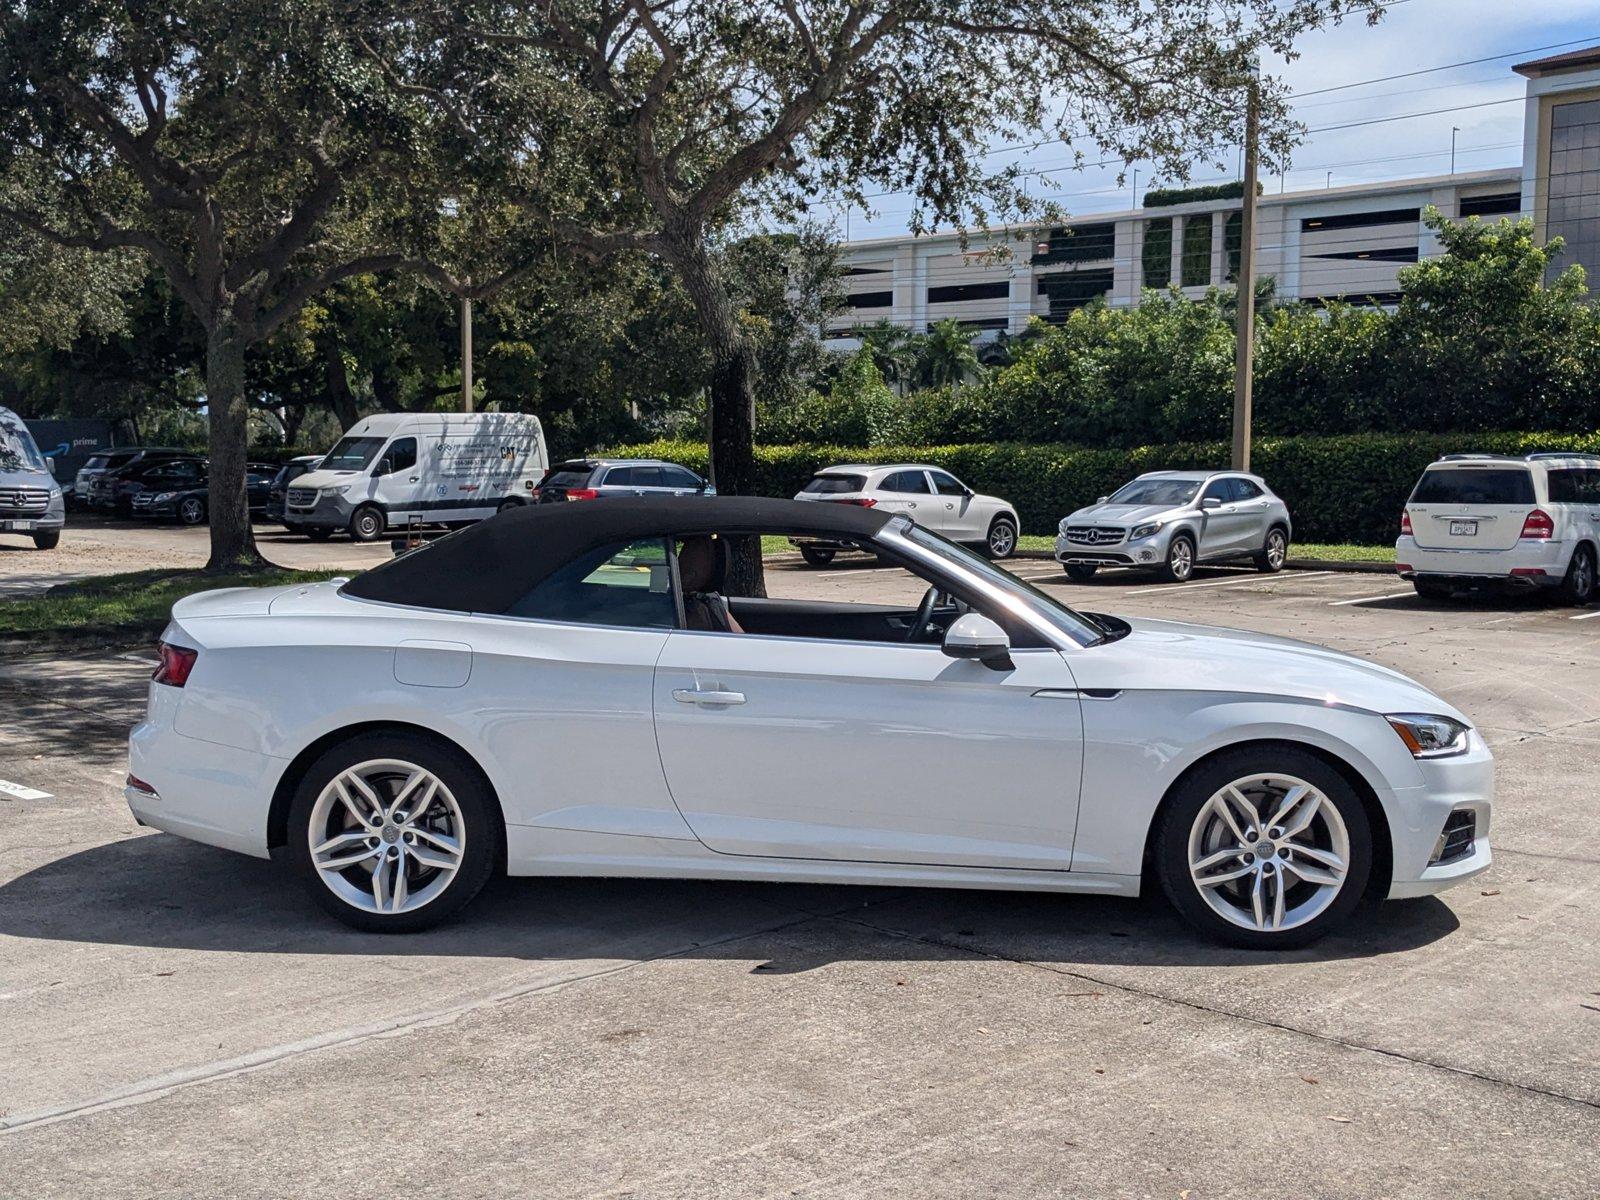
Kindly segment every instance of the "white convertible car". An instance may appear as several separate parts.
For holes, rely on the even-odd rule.
[[[150,691],[147,719],[132,732],[126,798],[142,824],[250,855],[284,857],[327,910],[363,930],[419,930],[460,910],[493,874],[733,878],[1136,894],[1157,883],[1184,917],[1210,936],[1246,947],[1296,947],[1336,927],[1366,897],[1419,897],[1486,869],[1493,763],[1483,739],[1460,712],[1397,672],[1309,645],[1247,633],[1078,613],[977,555],[896,515],[854,505],[698,497],[517,508],[345,582],[200,594],[176,605]],[[927,583],[913,607],[723,597],[728,538],[765,533],[855,544]]]

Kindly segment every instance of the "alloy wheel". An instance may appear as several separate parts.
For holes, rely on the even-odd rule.
[[[203,509],[202,504],[199,500],[191,498],[184,501],[181,507],[180,516],[184,523],[192,525],[199,523],[203,517]]]
[[[1199,810],[1189,832],[1188,863],[1192,882],[1209,909],[1233,925],[1255,932],[1277,932],[1305,925],[1330,907],[1346,885],[1351,857],[1350,836],[1339,810],[1316,786],[1293,776],[1259,774],[1236,779],[1216,791]]]
[[[322,883],[342,901],[363,912],[387,914],[410,913],[428,904],[448,888],[462,865],[467,830],[461,808],[447,786],[427,769],[398,759],[378,759],[359,763],[342,771],[324,787],[311,809],[308,834],[311,860]]]
[[[1285,562],[1287,549],[1286,540],[1283,533],[1279,530],[1274,530],[1268,534],[1266,546],[1266,557],[1269,567],[1275,571],[1281,568]]]
[[[1011,553],[1015,546],[1016,532],[1009,522],[1003,521],[998,521],[990,529],[988,539],[989,548],[994,557],[1005,558]]]
[[[1180,582],[1188,579],[1193,571],[1193,549],[1187,538],[1178,538],[1173,543],[1169,551],[1168,564],[1172,577]]]

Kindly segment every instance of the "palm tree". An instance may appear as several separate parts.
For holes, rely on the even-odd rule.
[[[972,377],[981,374],[982,368],[972,344],[971,332],[957,320],[948,318],[932,324],[926,333],[917,339],[917,375],[924,385],[936,387],[958,387]]]
[[[897,393],[903,394],[907,386],[914,382],[917,360],[916,339],[908,328],[880,318],[876,323],[856,329],[856,335],[871,354],[874,364],[884,379],[895,387]]]

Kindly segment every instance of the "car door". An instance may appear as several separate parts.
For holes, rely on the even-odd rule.
[[[423,496],[425,489],[418,466],[418,443],[414,436],[394,438],[384,450],[373,467],[374,481],[373,498],[384,510],[391,523],[409,520],[421,520],[439,516],[438,512],[428,512],[430,505],[450,498],[441,494],[432,498]]]
[[[1243,544],[1243,528],[1249,518],[1242,516],[1234,499],[1233,481],[1229,478],[1218,478],[1210,481],[1201,494],[1200,501],[1204,516],[1198,556],[1203,559],[1219,557],[1238,552]],[[1208,499],[1218,501],[1214,506],[1207,506]]]
[[[1082,713],[1066,660],[1054,649],[1016,649],[1011,671],[946,657],[936,645],[679,631],[672,632],[657,664],[654,697],[657,739],[670,794],[695,835],[715,852],[733,855],[820,860],[1053,870],[1070,869],[1082,762]]]
[[[1238,540],[1234,549],[1241,551],[1257,551],[1264,547],[1271,516],[1271,500],[1263,489],[1251,480],[1236,476],[1231,482],[1234,503],[1238,522]]]
[[[667,463],[660,468],[664,485],[672,494],[680,496],[703,494],[706,490],[706,482],[688,469]]]
[[[925,472],[919,469],[894,471],[888,474],[873,491],[878,508],[888,512],[904,514],[919,523],[938,530],[939,515],[934,503],[934,498]]]
[[[988,530],[987,515],[981,511],[973,492],[947,472],[935,469],[927,472],[935,494],[934,506],[938,519],[938,524],[923,522],[945,536],[957,541],[976,541],[985,537]]]

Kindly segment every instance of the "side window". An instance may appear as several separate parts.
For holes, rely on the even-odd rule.
[[[1210,499],[1215,499],[1225,503],[1231,502],[1232,492],[1231,482],[1226,479],[1217,479],[1208,484],[1201,496],[1201,500]]]
[[[666,486],[663,479],[661,468],[652,466],[633,467],[632,485],[636,487],[657,488]]]
[[[1579,471],[1578,493],[1581,501],[1591,504],[1600,503],[1600,468],[1587,468]]]
[[[930,490],[924,472],[907,470],[893,473],[886,477],[881,486],[882,491],[900,494],[929,494]]]
[[[615,544],[587,552],[544,579],[507,610],[508,615],[548,620],[611,626],[675,628],[678,609],[673,594],[671,571],[664,539],[654,538]]]
[[[605,474],[602,486],[633,486],[635,482],[635,468],[629,467],[615,467],[609,469]]]
[[[417,462],[417,443],[415,438],[408,437],[399,439],[391,443],[384,456],[389,462],[389,471],[394,472],[409,470],[415,467]]]
[[[703,480],[685,468],[669,465],[661,468],[664,481],[664,486],[683,489],[698,489],[703,486]]]
[[[967,495],[967,489],[950,475],[942,471],[934,471],[930,473],[937,494],[945,496],[963,496]]]
[[[1233,495],[1233,499],[1237,501],[1250,500],[1260,497],[1263,493],[1261,488],[1249,480],[1237,478],[1231,481]]]

